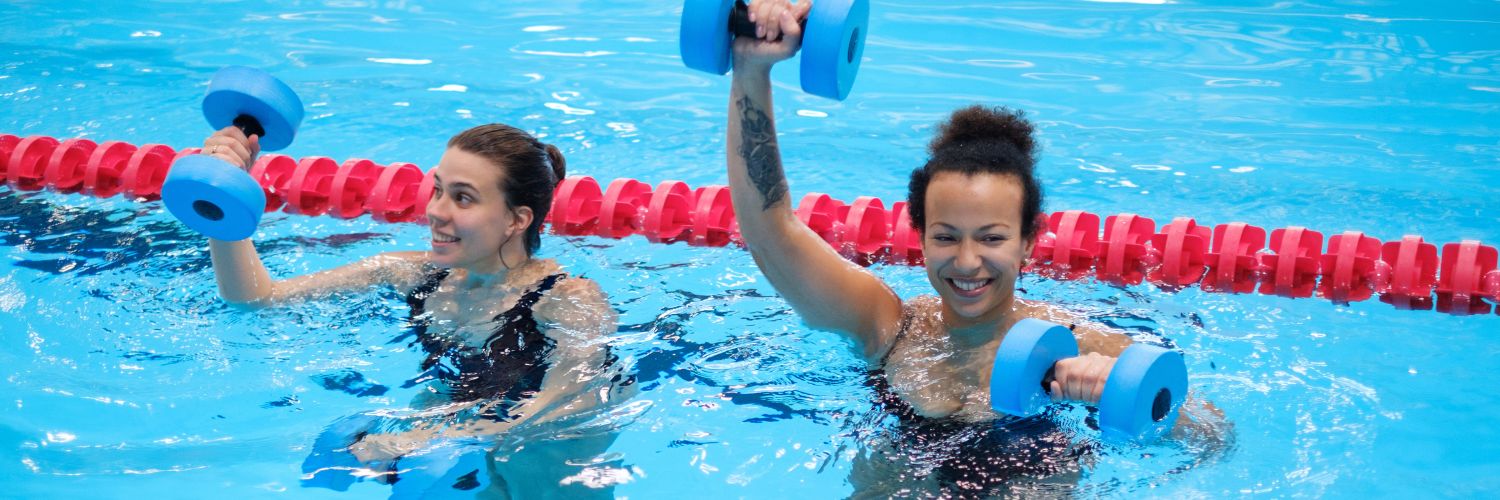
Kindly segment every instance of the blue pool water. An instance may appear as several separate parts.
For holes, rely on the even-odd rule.
[[[863,69],[848,101],[836,102],[799,93],[795,63],[776,70],[778,119],[792,192],[900,199],[938,119],[973,102],[1020,107],[1038,122],[1048,209],[1139,213],[1163,222],[1184,214],[1209,224],[1243,220],[1269,229],[1299,224],[1329,234],[1353,228],[1385,240],[1416,233],[1435,243],[1500,239],[1500,5],[1492,1],[1136,2],[945,2],[873,1]],[[21,0],[0,9],[0,133],[193,146],[209,132],[196,107],[210,75],[225,64],[260,66],[289,82],[309,106],[301,134],[287,153],[434,165],[448,136],[478,123],[503,121],[540,134],[564,150],[572,174],[722,184],[727,79],[682,68],[677,53],[678,2],[539,1],[439,3],[379,0],[232,2],[54,2]],[[157,203],[0,189],[0,473],[7,496],[332,497],[336,492],[299,487],[300,463],[321,428],[344,414],[406,407],[419,355],[395,339],[407,313],[398,296],[374,293],[256,313],[234,311],[217,300],[204,240],[180,227]],[[1500,317],[1399,311],[1376,301],[1339,305],[1323,300],[1178,292],[1026,277],[1023,297],[1051,301],[1141,336],[1166,338],[1185,352],[1195,393],[1223,409],[1232,425],[1232,444],[1211,453],[1171,444],[1106,448],[1075,483],[1088,496],[1486,496],[1500,493],[1500,391],[1495,388]],[[622,319],[614,346],[637,371],[643,391],[616,422],[621,436],[592,471],[628,497],[832,497],[850,495],[850,464],[874,426],[862,366],[839,337],[804,327],[740,250],[655,245],[643,240],[547,236],[542,253],[603,284]],[[277,277],[315,271],[388,250],[425,248],[424,227],[272,214],[256,237],[260,253]],[[920,268],[876,268],[904,298],[931,292]],[[388,487],[361,482],[350,493],[378,497]]]

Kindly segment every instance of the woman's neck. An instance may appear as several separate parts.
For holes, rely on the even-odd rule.
[[[962,318],[945,303],[942,310],[944,323],[948,330],[948,336],[955,345],[961,349],[982,346],[990,343],[1001,337],[1014,321],[1015,311],[1015,302],[1013,297],[981,316],[974,318]]]
[[[507,245],[496,258],[464,268],[465,273],[462,288],[471,289],[494,288],[506,283],[515,273],[529,266],[534,260],[525,254],[524,249],[514,249]]]

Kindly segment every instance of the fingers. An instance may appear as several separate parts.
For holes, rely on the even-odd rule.
[[[1075,368],[1068,380],[1068,387],[1067,392],[1069,400],[1082,400],[1084,388],[1087,381],[1086,374],[1091,361],[1090,356],[1086,355],[1075,359],[1078,361],[1074,364]]]
[[[230,164],[248,168],[259,151],[259,137],[248,137],[234,125],[221,129],[204,141],[202,153],[215,157]]]
[[[805,18],[811,7],[811,2],[805,0],[794,5],[789,0],[760,0],[749,4],[749,19],[757,24],[757,38],[768,41],[775,41],[785,36],[800,36],[802,30],[800,20]]]
[[[260,136],[256,135],[250,135],[248,143],[248,148],[250,155],[250,159],[253,161],[255,157],[257,157],[260,151]]]
[[[1086,400],[1090,402],[1097,403],[1101,399],[1103,390],[1116,359],[1108,357],[1100,356],[1100,362],[1095,364],[1089,376],[1093,381],[1093,386],[1087,396]]]
[[[764,38],[763,20],[766,19],[773,2],[769,1],[758,1],[749,4],[749,18],[751,22],[756,23],[756,34],[757,38]]]
[[[773,0],[769,1],[756,2],[763,5],[762,15],[758,16],[758,23],[757,34],[761,39],[769,41],[777,40],[781,35],[780,20],[781,14],[786,8],[787,4],[786,0]]]
[[[1055,379],[1052,383],[1052,397],[1054,401],[1068,400],[1089,403],[1097,403],[1102,395],[1103,389],[1116,359],[1095,353],[1090,353],[1085,355],[1058,361],[1055,366]]]
[[[811,7],[811,1],[805,0],[797,4],[794,4],[782,12],[779,24],[784,37],[791,38],[801,38],[803,31],[802,20],[806,19]]]

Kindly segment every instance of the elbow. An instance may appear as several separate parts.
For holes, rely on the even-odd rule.
[[[263,309],[268,306],[268,301],[262,298],[251,298],[228,295],[221,293],[220,296],[223,301],[234,309],[241,311],[253,311]]]
[[[258,293],[261,290],[236,290],[219,287],[219,296],[225,303],[238,310],[247,311],[263,309],[273,304],[271,299],[274,294],[270,292]]]

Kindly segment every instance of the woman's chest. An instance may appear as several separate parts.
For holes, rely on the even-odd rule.
[[[466,346],[478,348],[493,342],[495,336],[503,332],[518,319],[514,309],[514,301],[501,297],[480,302],[462,300],[451,295],[434,294],[428,301],[420,318],[425,328],[426,335],[439,339],[454,347]]]
[[[886,372],[893,392],[912,407],[914,411],[922,416],[936,418],[952,416],[964,416],[985,417],[992,416],[988,391],[989,368],[951,355],[933,355],[929,353],[909,351],[905,353],[894,353],[886,366]]]

